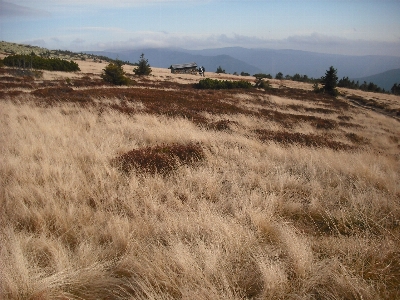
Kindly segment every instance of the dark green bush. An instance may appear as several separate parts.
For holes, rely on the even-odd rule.
[[[57,71],[64,71],[69,72],[80,71],[78,64],[72,61],[69,61],[56,58],[45,58],[35,55],[11,55],[4,58],[3,61],[4,65],[11,67],[26,68],[40,69],[44,70]]]
[[[152,71],[147,59],[144,58],[144,54],[142,53],[140,57],[140,59],[138,63],[137,62],[137,67],[133,70],[135,74],[140,76],[143,75],[150,75]]]
[[[274,78],[269,74],[259,73],[252,75],[257,78],[255,79],[259,79],[259,78],[263,79],[267,78],[265,79],[270,79]]]
[[[129,85],[131,82],[129,78],[125,76],[125,72],[123,70],[121,61],[117,60],[117,61],[113,63],[109,63],[109,64],[104,70],[103,68],[103,72],[101,76],[104,81],[117,85]]]
[[[216,71],[216,73],[220,74],[221,73],[225,73],[227,72],[223,69],[221,68],[223,67],[219,66]]]
[[[199,81],[199,82],[196,86],[197,88],[202,89],[229,89],[244,88],[244,89],[252,87],[251,83],[247,81],[242,80],[238,81],[218,80],[207,78]]]

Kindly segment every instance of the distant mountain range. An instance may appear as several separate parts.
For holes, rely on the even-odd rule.
[[[115,59],[115,58],[133,63],[138,61],[141,54],[145,53],[145,58],[149,60],[149,64],[154,67],[167,68],[174,64],[178,64],[194,62],[199,66],[204,66],[205,70],[208,71],[215,72],[220,65],[228,73],[241,72],[243,71],[252,74],[261,73],[262,69],[252,65],[244,61],[223,53],[215,55],[203,55],[199,53],[190,53],[183,49],[177,50],[161,48],[163,49],[151,49],[129,50],[97,51],[86,51],[86,53],[105,56]]]
[[[361,84],[365,81],[372,82],[388,92],[395,83],[400,84],[400,57],[388,56],[352,56],[325,54],[294,50],[249,49],[240,47],[197,50],[190,50],[178,48],[172,49],[168,48],[128,50],[114,49],[106,51],[84,51],[87,53],[107,57],[114,59],[118,58],[123,61],[128,61],[132,63],[138,62],[140,55],[144,53],[151,66],[167,68],[173,64],[195,62],[200,66],[204,66],[207,71],[215,72],[220,65],[228,73],[238,73],[245,72],[253,75],[257,73],[265,73],[274,76],[280,71],[285,75],[295,75],[296,73],[310,77],[319,78],[324,75],[329,66],[334,66],[338,71],[338,78],[348,77],[352,80],[357,81]],[[54,57],[69,59],[83,59],[88,58],[87,54],[60,50],[49,50],[45,48],[0,41],[0,52],[7,53],[29,54],[33,52],[37,55],[45,54]]]
[[[107,51],[85,51],[88,53],[106,56],[114,59],[118,57],[120,60],[134,62],[138,61],[141,53],[144,53],[151,66],[166,68],[173,64],[195,62],[200,66],[204,66],[207,71],[216,71],[219,65],[229,73],[236,73],[246,72],[252,75],[256,73],[265,73],[274,76],[280,71],[285,75],[293,75],[297,73],[303,75],[310,77],[319,78],[324,75],[327,69],[332,66],[338,70],[338,77],[341,78],[345,76],[354,79],[363,80],[373,75],[384,73],[391,70],[400,68],[400,57],[390,56],[352,56],[329,54],[292,50],[250,49],[238,47],[197,50],[177,49],[162,48],[156,49],[122,50],[115,49]],[[400,82],[400,79],[396,72],[390,72],[382,76],[388,77],[383,87],[387,89],[388,85],[392,86],[396,82]],[[368,78],[367,82],[371,81],[380,86],[382,85]],[[390,76],[394,76],[392,80]]]
[[[382,73],[370,76],[359,78],[354,79],[355,81],[359,81],[361,85],[365,80],[367,83],[372,82],[378,86],[385,89],[386,91],[390,91],[394,84],[394,83],[399,84],[400,82],[400,69],[394,69]]]

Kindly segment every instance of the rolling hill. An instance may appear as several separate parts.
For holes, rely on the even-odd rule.
[[[124,61],[129,61],[133,63],[137,61],[142,53],[145,53],[145,58],[149,60],[149,64],[155,67],[168,68],[170,65],[175,64],[192,62],[196,62],[198,66],[204,66],[207,71],[215,72],[220,65],[228,73],[241,72],[243,71],[252,74],[263,72],[260,68],[225,54],[221,54],[210,56],[202,55],[199,53],[194,54],[171,49],[141,49],[139,50],[129,50],[97,51],[91,51],[87,53],[98,55],[107,56],[114,59],[118,57],[120,59]]]
[[[326,54],[321,53],[292,50],[252,49],[237,47],[230,47],[226,48],[206,49],[201,50],[173,49],[162,48],[154,49],[142,49],[130,50],[114,49],[107,51],[91,51],[86,53],[108,56],[112,58],[118,57],[122,60],[133,62],[137,61],[142,52],[149,60],[150,65],[157,67],[168,67],[172,64],[178,63],[195,62],[199,65],[203,65],[207,71],[215,71],[219,65],[228,73],[241,72],[246,72],[251,74],[260,73],[268,73],[274,76],[280,71],[285,75],[293,75],[297,73],[303,75],[316,78],[320,78],[330,66],[334,66],[338,71],[339,78],[346,76],[350,78],[358,78],[375,75],[396,68],[400,68],[400,57],[388,56],[353,56]]]
[[[368,82],[372,82],[379,86],[379,87],[383,88],[387,91],[390,91],[394,84],[400,82],[400,68],[398,69],[393,69],[385,72],[370,76],[353,79],[356,81],[359,80],[360,84],[365,81]]]

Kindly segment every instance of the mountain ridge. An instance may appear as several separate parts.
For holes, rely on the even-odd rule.
[[[33,51],[38,55],[45,52],[55,57],[81,59],[88,58],[87,54],[99,55],[103,57],[116,58],[133,63],[138,61],[143,52],[151,66],[166,68],[173,64],[195,62],[200,66],[204,66],[207,71],[215,72],[220,65],[228,73],[238,73],[245,72],[252,75],[256,73],[265,73],[274,76],[279,72],[292,76],[296,74],[304,75],[315,78],[320,78],[330,66],[336,67],[339,78],[348,77],[354,80],[372,82],[388,91],[394,84],[400,82],[399,75],[392,70],[400,69],[400,57],[371,55],[365,56],[353,56],[330,54],[306,51],[286,49],[278,50],[274,49],[234,47],[214,48],[199,50],[191,50],[180,48],[154,48],[132,49],[111,49],[103,51],[84,51],[77,53],[65,50],[51,50],[34,46],[4,42],[0,43],[0,51],[7,53],[29,53]]]
[[[137,61],[142,52],[149,59],[149,63],[155,67],[169,67],[171,64],[191,62],[195,61],[199,65],[204,65],[207,71],[215,71],[219,65],[229,73],[236,73],[246,72],[251,74],[258,73],[266,73],[274,76],[279,72],[288,75],[300,74],[315,78],[320,78],[331,65],[338,70],[338,77],[361,78],[385,72],[392,69],[400,68],[400,57],[371,55],[365,56],[353,56],[332,54],[286,49],[281,50],[256,48],[228,47],[226,48],[217,48],[198,50],[177,49],[166,48],[126,50],[113,49],[108,51],[87,51],[85,52],[96,54],[107,53],[132,62]]]
[[[396,83],[396,84],[400,83],[400,68],[396,69],[389,70],[378,74],[375,74],[370,76],[352,79],[352,80],[357,81],[359,81],[360,84],[364,82],[364,81],[368,83],[372,82],[378,86],[385,89],[386,91],[390,91],[394,84]]]

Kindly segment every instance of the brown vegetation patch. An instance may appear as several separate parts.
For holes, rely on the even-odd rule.
[[[30,83],[26,82],[11,82],[3,83],[5,82],[0,82],[0,88],[1,90],[15,88],[32,89],[33,87],[34,86]]]
[[[186,145],[181,144],[161,145],[132,150],[114,159],[112,164],[118,167],[122,172],[127,173],[134,169],[138,171],[153,174],[157,173],[165,175],[176,169],[181,165],[190,165],[205,159],[205,156],[202,148],[199,144],[191,143]]]
[[[268,109],[261,109],[260,114],[265,117],[269,120],[279,123],[286,127],[293,128],[294,125],[300,122],[306,122],[308,123],[317,129],[335,129],[337,126],[337,122],[333,120],[327,119],[323,119],[318,117],[306,115],[301,115],[285,113],[280,112],[276,110]]]
[[[14,91],[0,91],[0,99],[5,99],[7,97],[15,97],[23,93],[22,91],[12,90]]]
[[[65,86],[59,86],[55,87],[52,87],[37,89],[31,92],[35,96],[39,98],[45,98],[47,104],[51,104],[58,101],[69,102],[79,102],[83,103],[91,101],[90,97],[87,93],[80,91],[75,91],[71,87]]]
[[[313,91],[306,90],[293,88],[289,88],[285,87],[286,88],[273,89],[269,89],[266,91],[268,94],[275,95],[280,97],[293,99],[300,100],[304,100],[312,102],[316,102],[322,104],[335,110],[345,110],[349,109],[350,105],[345,101],[341,99],[330,96],[326,94],[320,93],[316,93]]]
[[[97,86],[110,85],[103,80],[99,78],[95,78],[95,79],[88,76],[84,76],[78,79],[68,79],[66,80],[67,84],[69,84],[75,87],[92,87]]]
[[[355,95],[354,95],[347,96],[348,99],[359,104],[360,105],[366,106],[379,109],[384,109],[388,108],[387,104],[385,103],[379,102],[373,99],[366,99],[360,96]]]
[[[209,123],[207,126],[208,129],[219,131],[229,131],[230,129],[230,125],[237,124],[237,122],[228,120],[227,119],[223,119],[218,121]]]
[[[349,121],[353,118],[351,116],[339,115],[337,118],[340,120],[345,121]]]
[[[297,111],[302,111],[314,113],[328,114],[332,114],[336,112],[335,110],[323,108],[319,108],[307,107],[303,105],[289,104],[291,105],[286,105],[286,108],[291,109]]]
[[[365,144],[369,144],[369,140],[366,138],[361,136],[354,133],[346,133],[345,135],[347,139],[354,143],[355,144],[361,145]]]
[[[227,94],[219,91],[206,92],[186,88],[181,90],[163,90],[151,88],[122,88],[110,87],[75,90],[69,86],[65,85],[61,86],[37,89],[31,93],[49,105],[54,105],[57,101],[68,102],[77,102],[86,104],[95,99],[113,99],[122,100],[122,103],[115,103],[107,106],[115,110],[128,114],[132,114],[136,113],[131,104],[139,101],[143,107],[142,112],[153,114],[165,115],[173,117],[180,117],[188,119],[199,125],[208,125],[209,121],[205,117],[201,115],[204,112],[212,114],[254,114],[254,112],[242,108],[234,104],[226,101]]]
[[[299,146],[313,147],[318,148],[329,148],[335,150],[348,150],[353,148],[352,146],[339,142],[331,140],[324,135],[309,134],[297,133],[292,133],[285,131],[281,131],[261,130],[256,130],[256,132],[261,141],[274,141],[281,144],[286,145],[290,145],[295,144]]]
[[[361,126],[361,125],[349,122],[344,122],[342,121],[338,123],[340,125],[338,126],[349,128],[363,128],[363,126]]]

